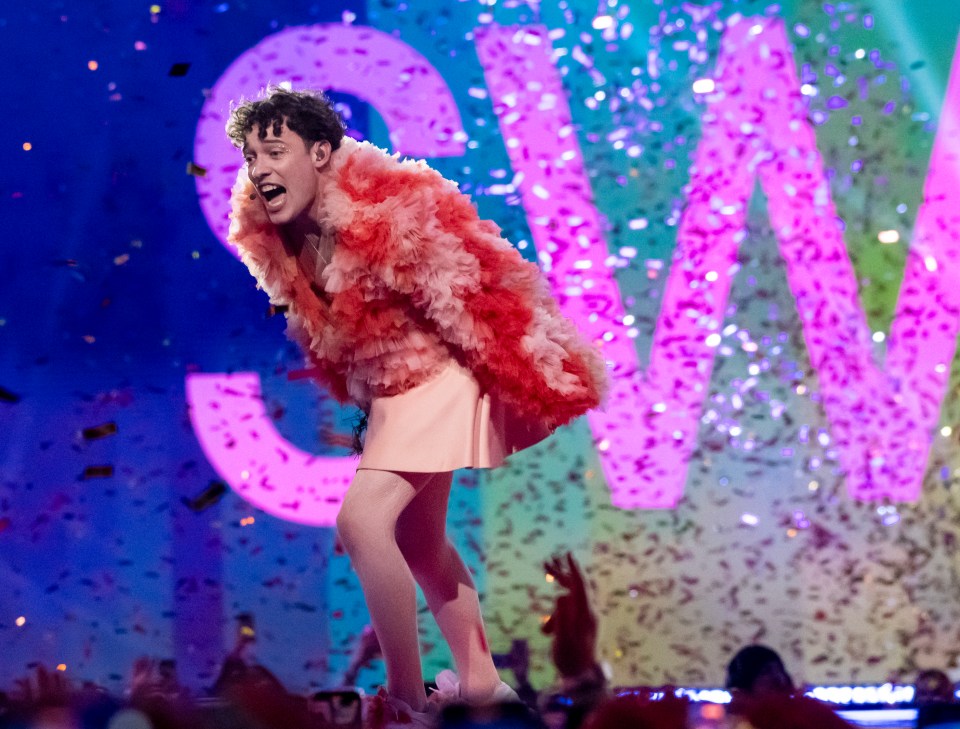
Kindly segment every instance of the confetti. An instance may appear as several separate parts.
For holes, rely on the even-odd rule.
[[[228,491],[228,485],[221,481],[211,481],[208,487],[194,498],[188,498],[184,497],[180,500],[192,511],[199,513],[218,503]]]
[[[182,77],[186,76],[191,65],[190,63],[179,62],[173,64],[169,70],[168,76],[173,77]]]
[[[19,403],[21,399],[19,395],[5,388],[0,387],[0,402],[3,402],[13,404]]]
[[[207,172],[205,168],[198,165],[191,161],[187,163],[186,171],[188,175],[191,175],[197,177],[202,177],[206,176]]]
[[[114,467],[111,465],[101,465],[97,466],[89,466],[84,469],[83,474],[84,479],[102,478],[111,477],[114,475]]]
[[[82,429],[82,437],[87,440],[97,440],[117,433],[118,429],[116,423],[112,422],[108,422],[101,425]]]
[[[900,241],[900,236],[898,230],[885,230],[878,233],[878,239],[881,243],[888,244],[893,244]]]

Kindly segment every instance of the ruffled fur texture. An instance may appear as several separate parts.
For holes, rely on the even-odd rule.
[[[600,404],[606,388],[606,370],[599,352],[581,339],[571,322],[561,315],[541,272],[500,236],[497,225],[480,219],[470,200],[449,181],[420,161],[401,160],[372,145],[346,138],[333,156],[322,189],[323,223],[336,232],[336,245],[316,292],[289,253],[242,170],[233,192],[229,240],[274,305],[287,305],[288,333],[303,348],[316,376],[340,401],[352,400],[366,408],[372,397],[400,394],[438,373],[451,353],[463,362],[485,390],[496,394],[522,417],[539,421],[552,430]]]

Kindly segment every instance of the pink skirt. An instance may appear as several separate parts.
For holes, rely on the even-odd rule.
[[[399,395],[374,398],[371,404],[363,451],[358,468],[426,473],[440,473],[465,468],[494,468],[500,466],[508,456],[535,444],[547,437],[551,432],[540,423],[527,421],[516,416],[490,393],[482,393],[472,373],[451,358],[448,365],[431,379]]]

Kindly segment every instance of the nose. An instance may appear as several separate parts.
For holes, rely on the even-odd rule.
[[[248,165],[248,176],[250,180],[257,184],[266,178],[270,173],[272,171],[270,167],[268,158],[256,159]]]

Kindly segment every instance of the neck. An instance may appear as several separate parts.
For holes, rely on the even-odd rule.
[[[286,248],[294,255],[299,255],[307,245],[308,240],[319,241],[328,227],[321,222],[326,218],[324,204],[328,189],[333,180],[332,165],[328,164],[322,171],[318,172],[315,180],[316,188],[314,203],[297,218],[279,229]]]
[[[319,222],[316,210],[306,211],[301,217],[281,227],[280,231],[291,252],[298,254],[309,241],[314,241],[314,247],[323,235],[323,227]]]

